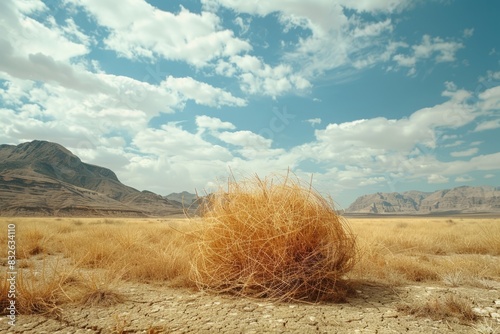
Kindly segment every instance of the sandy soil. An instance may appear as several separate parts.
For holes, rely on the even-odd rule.
[[[260,300],[213,294],[199,291],[152,284],[141,284],[125,282],[114,289],[125,297],[124,301],[112,306],[101,306],[91,307],[68,303],[60,306],[62,310],[59,316],[49,315],[18,315],[15,327],[9,325],[5,316],[0,319],[0,332],[5,333],[206,333],[425,333],[500,333],[500,282],[490,281],[490,288],[478,288],[468,286],[452,288],[441,285],[427,284],[392,287],[375,283],[361,282],[352,282],[356,292],[344,303],[337,304],[333,303],[308,304],[300,303],[274,303],[267,300]],[[450,318],[435,320],[429,318],[410,315],[398,310],[399,305],[421,303],[438,296],[444,296],[448,294],[454,294],[471,300],[479,317],[477,321],[470,323],[461,323],[459,319]]]

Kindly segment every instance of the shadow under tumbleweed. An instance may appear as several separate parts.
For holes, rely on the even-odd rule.
[[[396,304],[401,301],[401,295],[405,293],[403,288],[399,287],[395,287],[385,283],[365,280],[353,280],[348,281],[350,292],[347,302],[351,305],[368,308],[375,307],[382,305],[386,306],[392,304]]]

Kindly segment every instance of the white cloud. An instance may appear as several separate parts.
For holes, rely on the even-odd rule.
[[[141,58],[153,60],[159,57],[164,59],[184,61],[197,67],[204,66],[209,62],[220,57],[227,57],[251,50],[251,45],[246,41],[234,37],[233,32],[227,29],[221,29],[221,23],[219,17],[213,13],[204,11],[199,14],[193,13],[181,6],[180,11],[176,14],[163,11],[152,6],[145,1],[126,0],[121,2],[119,7],[113,1],[88,0],[70,0],[75,4],[84,8],[90,16],[96,20],[99,25],[108,28],[110,33],[104,42],[109,49],[116,51],[120,56],[132,59]]]
[[[449,178],[445,177],[441,175],[436,174],[432,174],[428,176],[427,181],[428,183],[433,184],[438,184],[445,183],[449,182]]]
[[[463,37],[465,38],[469,38],[473,36],[474,32],[474,28],[467,28],[465,29],[464,29],[463,33]]]
[[[484,178],[488,179],[496,177],[495,176],[495,174],[486,174],[485,173]]]
[[[318,0],[303,2],[292,0],[260,2],[250,1],[218,0],[203,0],[204,8],[215,12],[219,6],[227,7],[238,13],[263,16],[275,13],[285,32],[293,28],[299,28],[310,34],[292,43],[292,48],[283,55],[284,63],[292,65],[294,74],[302,81],[302,85],[308,88],[310,80],[327,71],[345,66],[352,66],[359,68],[369,66],[381,60],[381,49],[389,40],[393,25],[386,15],[395,11],[401,10],[408,6],[409,2],[405,0],[383,1],[352,1],[348,0],[332,1]],[[245,85],[263,87],[254,81],[256,77],[260,77],[252,72],[244,77]],[[366,13],[381,15],[379,20],[367,21],[362,17]],[[346,15],[345,8],[354,11],[350,15]],[[283,90],[292,88],[283,86]],[[286,85],[285,81],[277,84]]]
[[[470,172],[477,171],[485,171],[498,170],[500,165],[500,151],[499,153],[495,153],[483,155],[479,155],[474,157],[469,160],[456,160],[439,166],[443,171],[447,175],[458,175]]]
[[[199,160],[216,160],[227,161],[231,159],[232,155],[228,150],[218,145],[214,145],[202,139],[199,135],[191,133],[171,123],[162,125],[160,129],[147,128],[137,133],[134,137],[132,142],[134,146],[138,148],[140,152],[165,157],[182,157],[182,159],[190,160],[194,161]]]
[[[466,182],[470,182],[474,181],[474,178],[470,177],[472,176],[465,175],[464,176],[460,176],[456,178],[455,177],[455,182],[463,183]]]
[[[227,62],[220,62],[217,64],[216,71],[219,74],[229,76],[238,76],[240,83],[240,87],[245,93],[252,94],[266,95],[274,98],[290,91],[303,91],[308,89],[312,86],[310,82],[302,76],[295,74],[291,66],[282,64],[273,67],[267,64],[257,57],[249,55],[245,55],[241,56],[237,55],[229,58]]]
[[[488,80],[500,80],[500,71],[495,72],[491,71],[489,71],[487,72],[488,78]]]
[[[478,124],[474,130],[476,132],[490,130],[496,129],[500,128],[500,119],[494,119],[496,120],[485,121]]]
[[[229,132],[225,131],[217,135],[217,139],[218,138],[227,143],[230,144],[247,148],[250,148],[254,150],[267,149],[271,147],[272,141],[250,131],[241,131]]]
[[[404,67],[409,68],[408,74],[412,75],[416,73],[416,69],[417,63],[427,60],[432,60],[437,63],[444,62],[452,62],[456,60],[456,53],[465,46],[462,43],[454,41],[446,41],[440,37],[432,37],[428,35],[424,35],[420,44],[414,45],[408,51],[408,53],[397,53],[397,49],[392,51],[396,53],[392,56],[392,60],[396,62],[398,68]],[[398,49],[407,49],[407,45],[399,44]]]
[[[407,118],[391,119],[380,117],[328,125],[324,128],[315,131],[316,140],[293,148],[289,153],[296,156],[299,161],[306,161],[317,170],[322,170],[328,166],[328,170],[316,174],[322,181],[334,177],[336,187],[347,188],[355,187],[361,184],[392,184],[400,182],[418,181],[425,180],[430,183],[446,183],[460,175],[474,171],[484,171],[497,169],[500,164],[498,153],[485,156],[476,156],[469,159],[462,159],[480,153],[477,147],[450,154],[463,160],[440,161],[437,157],[437,152],[461,145],[466,141],[457,140],[456,129],[474,122],[478,118],[485,114],[479,107],[480,101],[470,102],[471,93],[455,88],[454,92],[447,90],[442,95],[449,100],[443,103],[416,111]],[[454,144],[442,145],[440,141],[455,140]]]
[[[240,35],[243,35],[247,33],[250,28],[250,26],[251,18],[245,18],[245,19],[239,16],[233,20],[234,24],[238,26],[240,29]]]
[[[474,155],[478,153],[478,149],[477,147],[475,148],[471,148],[466,150],[460,151],[451,152],[450,155],[453,157],[466,157]]]
[[[29,4],[25,1],[16,1],[6,0],[0,2],[0,35],[3,40],[3,47],[9,47],[12,57],[18,57],[23,58],[28,62],[28,56],[40,54],[58,61],[65,62],[75,57],[84,55],[88,53],[89,38],[79,31],[72,20],[67,20],[65,25],[55,25],[53,22],[54,18],[49,14],[45,22],[38,21],[27,15],[38,13],[46,13],[47,9],[43,2],[39,1],[34,4]]]
[[[496,111],[500,110],[500,85],[497,84],[497,85],[484,91],[479,94],[479,98],[481,101],[481,107],[483,110],[492,111]]]
[[[214,87],[206,83],[198,81],[190,77],[176,78],[169,75],[161,85],[182,94],[186,97],[193,100],[198,104],[214,107],[218,107],[226,105],[233,106],[244,106],[248,103],[244,99],[236,97],[220,88]]]
[[[448,148],[452,147],[456,147],[464,144],[466,142],[462,140],[457,140],[452,143],[446,144],[442,146]]]
[[[336,152],[347,155],[347,151],[355,149],[372,150],[376,154],[379,150],[388,151],[410,151],[418,144],[431,148],[436,148],[436,129],[441,127],[452,128],[458,128],[473,121],[477,116],[472,107],[462,103],[470,96],[461,90],[451,96],[450,100],[430,108],[424,108],[413,113],[410,117],[397,120],[380,117],[376,118],[359,120],[340,124],[328,124],[324,130],[316,130],[315,134],[319,143],[325,143],[325,149],[330,152],[325,154],[331,155]]]
[[[28,80],[34,80],[59,84],[69,88],[90,92],[107,91],[94,76],[86,72],[81,64],[77,63],[75,59],[88,54],[90,50],[91,39],[79,30],[72,19],[67,19],[64,24],[56,24],[54,18],[48,13],[45,5],[40,1],[33,4],[23,1],[13,1],[8,0],[0,2],[0,47],[2,51],[0,55],[0,77],[10,80],[17,78]],[[42,14],[47,15],[45,21],[39,21],[26,15]]]
[[[29,80],[36,80],[48,82],[54,82],[69,88],[88,92],[92,93],[100,91],[106,91],[106,87],[93,75],[87,72],[79,70],[65,62],[55,60],[55,59],[42,53],[30,54],[26,57],[19,56],[15,56],[13,46],[8,42],[4,40],[0,40],[0,49],[2,49],[0,56],[0,71],[3,71],[13,77]]]
[[[199,129],[203,130],[207,129],[212,131],[216,131],[220,129],[235,129],[235,127],[232,123],[228,122],[224,122],[219,119],[220,118],[211,117],[204,115],[199,115],[198,117],[197,115],[195,120],[196,124]]]
[[[362,69],[376,64],[389,62],[389,68],[408,68],[408,75],[416,75],[418,63],[423,61],[444,62],[455,62],[457,51],[465,46],[458,41],[424,35],[420,44],[413,45],[393,40],[392,35],[394,24],[389,17],[391,13],[403,10],[410,6],[410,2],[405,0],[385,1],[358,1],[342,0],[332,1],[318,0],[303,2],[292,0],[261,2],[226,0],[203,0],[202,2],[207,10],[216,11],[219,6],[227,7],[239,13],[262,16],[275,14],[286,32],[295,27],[310,33],[291,44],[294,46],[284,54],[282,60],[293,68],[292,73],[301,78],[308,89],[308,82],[328,71],[335,70],[351,66],[355,69]],[[254,72],[250,71],[241,76],[244,90],[250,93],[267,91]],[[290,82],[283,81],[277,82],[285,92],[291,89]],[[222,68],[218,67],[218,73],[235,73],[234,69],[230,70],[226,66]],[[372,19],[368,20],[363,16],[372,13]],[[350,11],[348,15],[346,9]]]
[[[314,127],[316,125],[322,124],[321,123],[321,118],[312,118],[314,119],[309,119],[305,121],[309,123]]]
[[[363,37],[365,38],[370,37],[379,36],[383,33],[389,33],[393,31],[392,23],[390,19],[385,19],[387,20],[374,23],[361,25],[354,28],[352,36],[355,38],[359,38]]]

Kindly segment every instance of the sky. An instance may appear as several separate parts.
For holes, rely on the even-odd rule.
[[[346,208],[360,195],[378,192],[432,191],[460,186],[500,185],[500,26],[498,1],[434,0],[315,0],[247,1],[225,0],[120,0],[1,0],[0,9],[0,144],[17,144],[38,139],[60,143],[86,162],[112,169],[123,184],[164,195],[182,191],[205,193],[223,184],[231,174],[237,179],[258,175],[262,178],[291,172],[326,196],[331,196],[339,208]]]

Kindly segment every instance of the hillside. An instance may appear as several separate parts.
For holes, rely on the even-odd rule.
[[[401,193],[379,193],[364,195],[358,198],[346,209],[346,213],[367,214],[418,214],[467,213],[500,213],[500,187],[484,186],[470,187],[472,186],[462,186],[456,188],[431,192],[410,191]]]
[[[183,209],[159,195],[146,191],[139,191],[120,182],[114,172],[109,169],[82,162],[78,157],[59,144],[37,140],[17,145],[0,145],[0,215],[98,215],[155,216],[181,213]]]
[[[197,204],[198,196],[195,194],[190,193],[186,191],[183,191],[179,193],[172,193],[163,197],[165,198],[171,202],[176,204],[179,206],[187,208],[192,207],[197,207],[198,203]]]

